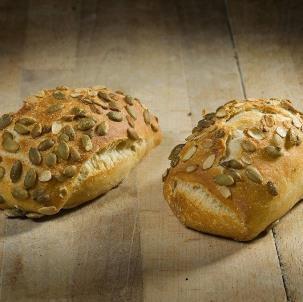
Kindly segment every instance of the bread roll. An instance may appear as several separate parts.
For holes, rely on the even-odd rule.
[[[119,184],[136,164],[154,147],[160,143],[161,137],[157,118],[144,108],[138,99],[129,96],[120,91],[114,92],[102,87],[71,89],[64,87],[58,87],[53,90],[44,90],[26,99],[22,108],[16,113],[3,114],[0,118],[0,209],[5,209],[8,216],[26,216],[30,218],[38,218],[44,215],[52,215],[57,213],[63,208],[71,208],[91,200],[106,192]]]
[[[186,143],[175,147],[170,156],[171,166],[163,176],[164,180],[164,195],[172,210],[182,223],[191,228],[208,233],[232,238],[239,241],[246,241],[251,240],[288,212],[303,196],[303,169],[302,118],[302,113],[295,109],[289,100],[267,99],[255,99],[243,101],[232,101],[219,108],[213,113],[206,114],[186,139]]]

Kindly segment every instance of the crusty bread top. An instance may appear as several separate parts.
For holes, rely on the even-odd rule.
[[[34,96],[29,97],[25,100],[24,105],[17,113],[4,114],[0,118],[0,133],[1,137],[0,156],[0,208],[16,208],[28,212],[47,214],[59,211],[64,205],[69,188],[69,184],[78,174],[82,164],[94,155],[111,148],[121,148],[126,145],[136,147],[135,141],[152,137],[156,141],[161,139],[157,118],[144,108],[139,100],[123,93],[122,91],[113,92],[104,87],[83,88],[73,89],[62,86],[55,89],[41,91]]]
[[[163,176],[165,183],[173,187],[172,183],[178,179],[184,182],[201,185],[219,201],[238,215],[239,220],[245,222],[253,220],[252,225],[256,226],[263,221],[268,221],[263,217],[270,214],[263,209],[271,205],[270,201],[281,196],[287,197],[288,186],[295,181],[298,170],[294,171],[289,164],[290,159],[297,166],[302,163],[303,144],[301,144],[302,138],[302,113],[295,109],[289,100],[267,99],[252,99],[241,101],[234,100],[218,108],[216,112],[207,114],[203,118],[193,130],[193,134],[186,138],[187,143],[175,146],[170,155],[171,168],[167,170]]]

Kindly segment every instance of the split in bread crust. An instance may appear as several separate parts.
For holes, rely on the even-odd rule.
[[[164,183],[164,195],[174,213],[188,227],[204,232],[232,238],[241,241],[246,241],[254,238],[291,209],[303,197],[303,174],[301,173],[303,148],[302,139],[302,113],[295,109],[289,100],[280,100],[274,99],[253,99],[241,101],[232,101],[219,108],[213,113],[206,114],[194,129],[192,135],[186,138],[186,143],[176,146],[170,155],[171,165],[163,177]]]
[[[56,214],[63,208],[72,208],[95,198],[116,186],[125,178],[130,171],[150,150],[161,142],[161,131],[159,130],[158,119],[145,108],[138,99],[125,94],[121,91],[114,92],[104,87],[81,88],[73,89],[62,86],[49,90],[43,90],[25,100],[24,105],[17,113],[3,114],[0,119],[0,207],[9,217],[24,216],[32,218]]]

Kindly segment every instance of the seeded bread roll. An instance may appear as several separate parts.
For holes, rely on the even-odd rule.
[[[23,107],[16,113],[3,114],[0,118],[0,134],[1,138],[0,155],[0,209],[5,209],[7,216],[26,216],[30,218],[38,218],[44,215],[52,215],[57,213],[63,208],[71,208],[91,200],[104,193],[116,186],[125,178],[130,171],[151,149],[160,143],[161,137],[157,118],[150,113],[137,99],[118,91],[114,93],[106,88],[102,87],[71,89],[64,87],[58,87],[53,90],[44,90],[26,100]]]
[[[215,113],[206,114],[194,129],[192,135],[186,138],[187,143],[176,146],[170,155],[171,167],[163,174],[164,184],[164,195],[172,210],[182,223],[191,228],[204,232],[232,238],[239,241],[247,241],[253,239],[290,210],[303,197],[303,190],[302,157],[303,153],[302,135],[302,113],[295,109],[289,100],[268,99],[260,100],[232,101],[217,109]]]

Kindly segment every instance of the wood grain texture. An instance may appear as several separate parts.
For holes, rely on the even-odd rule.
[[[0,59],[0,112],[14,110],[20,105],[23,97],[45,87],[52,87],[63,84],[76,87],[81,87],[103,84],[115,89],[121,89],[141,99],[143,103],[158,115],[164,132],[164,143],[155,150],[134,170],[123,184],[95,201],[78,209],[67,211],[55,218],[37,222],[25,220],[8,220],[0,215],[0,301],[178,301],[182,302],[213,301],[302,301],[302,218],[301,205],[284,218],[275,230],[275,239],[271,233],[248,244],[240,243],[198,233],[182,226],[171,212],[162,195],[161,175],[168,165],[168,154],[174,145],[183,141],[200,117],[203,108],[210,111],[232,98],[243,98],[243,91],[239,70],[243,75],[242,83],[250,97],[267,96],[293,97],[300,106],[302,67],[302,26],[300,20],[300,6],[283,1],[279,4],[258,2],[178,0],[90,1],[73,0],[65,1],[0,1]]]
[[[303,75],[302,70],[303,65],[302,56],[303,49],[302,38],[303,33],[302,16],[303,5],[299,2],[279,1],[255,1],[244,4],[237,1],[230,1],[230,16],[247,93],[251,97],[265,97],[274,96],[291,99],[299,109],[303,110],[302,95],[303,91],[302,84]],[[280,222],[274,229],[274,233],[288,301],[303,301],[303,249],[302,224],[303,206],[302,201],[289,213]]]

